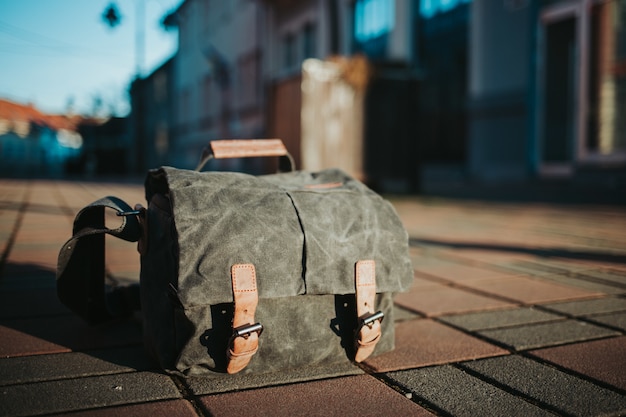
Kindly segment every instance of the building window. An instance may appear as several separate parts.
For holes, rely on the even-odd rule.
[[[395,19],[395,15],[394,0],[358,0],[355,5],[355,38],[357,42],[362,43],[382,36],[393,30]]]
[[[422,18],[429,19],[439,13],[445,13],[455,8],[460,5],[470,2],[472,0],[420,0],[420,15]],[[510,10],[521,9],[526,2],[523,0],[506,0],[505,3]]]

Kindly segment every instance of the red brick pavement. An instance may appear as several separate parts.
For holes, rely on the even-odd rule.
[[[520,401],[530,407],[561,413],[561,403],[552,401],[566,388],[547,386],[544,391],[526,391],[496,374],[489,376],[490,363],[532,361],[535,375],[518,375],[522,378],[558,374],[590,396],[588,400],[604,413],[626,414],[626,376],[624,356],[626,345],[626,208],[617,206],[520,204],[418,197],[392,199],[411,237],[411,254],[415,270],[414,284],[409,292],[397,295],[396,350],[370,359],[362,366],[365,375],[241,391],[227,388],[214,392],[197,392],[180,378],[161,375],[138,362],[115,354],[120,349],[141,348],[141,317],[91,328],[70,313],[56,298],[54,273],[58,251],[70,234],[73,217],[81,207],[105,195],[117,195],[131,204],[144,201],[141,184],[0,179],[0,416],[74,413],[85,415],[237,415],[251,405],[261,412],[279,415],[383,415],[467,414],[467,409],[479,413],[502,414]],[[120,283],[138,280],[139,260],[133,244],[107,238],[107,270]],[[444,392],[432,392],[418,382],[418,375],[446,375],[469,387],[490,387],[473,392],[476,404],[463,403],[461,396],[451,398]],[[162,387],[149,392],[124,390],[125,385],[145,381],[145,387]],[[491,403],[486,392],[509,404]],[[48,358],[48,367],[42,371],[39,358]],[[73,390],[83,386],[85,398]],[[111,215],[106,222],[120,221]]]

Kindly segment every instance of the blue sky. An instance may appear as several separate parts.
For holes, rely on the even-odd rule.
[[[160,26],[160,20],[166,13],[180,5],[180,0],[0,0],[0,97],[26,104],[30,102],[43,111],[55,113],[64,113],[70,102],[77,113],[91,113],[97,96],[103,101],[102,111],[109,112],[111,108],[117,115],[124,115],[128,110],[127,89],[130,82],[135,76],[137,64],[135,50],[137,6],[143,5],[145,17],[145,54],[143,73],[148,74],[173,54],[177,45],[177,31],[166,32]],[[102,13],[114,2],[122,17],[120,24],[114,28],[107,26],[102,19]]]

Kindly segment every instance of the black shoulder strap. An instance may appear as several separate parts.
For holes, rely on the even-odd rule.
[[[57,291],[59,299],[69,308],[91,324],[101,323],[119,317],[126,316],[139,308],[139,292],[138,285],[119,287],[109,291],[105,287],[105,233],[132,242],[138,241],[141,235],[141,228],[135,211],[121,199],[109,196],[96,201],[82,209],[77,215],[74,221],[72,238],[64,244],[59,254],[57,268]],[[105,208],[113,208],[122,219],[121,227],[111,230],[105,226]]]

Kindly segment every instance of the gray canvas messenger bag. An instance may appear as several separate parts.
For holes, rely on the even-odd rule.
[[[361,361],[371,356],[394,349],[393,294],[408,289],[414,276],[408,253],[408,237],[392,205],[363,184],[335,168],[318,172],[294,171],[258,176],[234,172],[199,172],[205,162],[213,158],[276,156],[294,163],[280,140],[212,141],[196,171],[164,167],[149,171],[145,182],[146,208],[137,205],[133,208],[116,197],[102,198],[78,212],[73,227],[73,236],[60,250],[57,272],[57,288],[60,301],[93,325],[142,310],[145,347],[163,369],[187,375],[275,372],[315,364]],[[105,284],[105,234],[138,243],[141,262],[140,285],[111,288]],[[107,228],[104,221],[106,209],[114,209],[123,220],[120,228]]]

